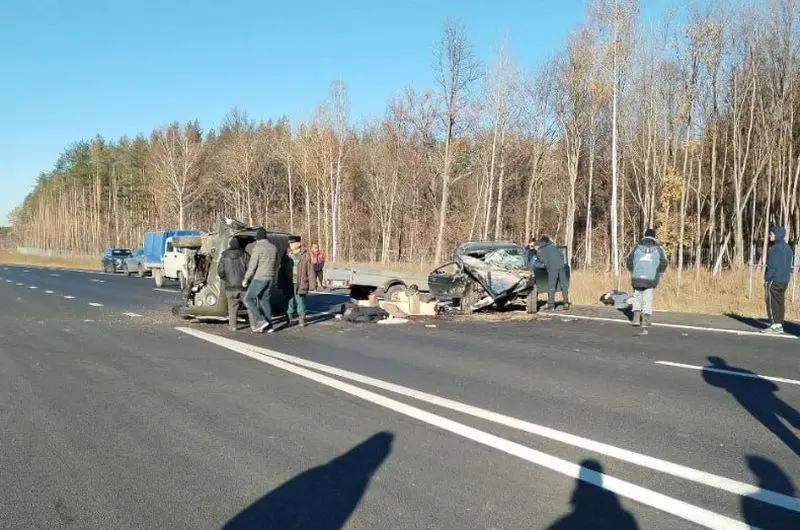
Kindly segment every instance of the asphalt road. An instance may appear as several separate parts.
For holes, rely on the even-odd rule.
[[[800,528],[800,383],[799,340],[757,336],[748,322],[658,314],[659,322],[677,327],[656,327],[645,337],[638,336],[612,312],[576,310],[581,319],[544,315],[534,322],[429,321],[399,325],[351,324],[322,315],[307,329],[292,328],[269,336],[227,332],[224,325],[187,323],[168,314],[178,293],[153,290],[152,280],[86,273],[0,266],[0,471],[0,527],[5,528],[548,529]],[[326,309],[336,298],[322,295],[314,300],[314,309]]]

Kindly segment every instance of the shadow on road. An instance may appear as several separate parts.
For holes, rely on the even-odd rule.
[[[373,475],[391,453],[394,435],[388,432],[381,432],[371,437],[346,453],[323,465],[306,471],[273,490],[238,514],[224,526],[223,530],[264,530],[269,529],[340,530],[358,507]]]
[[[728,365],[724,359],[712,356],[707,358],[711,364],[703,369],[703,379],[708,384],[725,390],[749,413],[774,434],[794,452],[800,456],[800,439],[782,421],[786,421],[796,429],[800,429],[800,413],[774,394],[780,389],[774,382],[757,376],[754,372]],[[721,373],[714,370],[723,370],[744,375],[740,376]]]
[[[622,507],[616,494],[602,488],[602,467],[600,463],[594,460],[586,460],[580,463],[582,468],[571,497],[570,502],[574,510],[549,526],[547,530],[637,530],[638,526],[634,517]]]
[[[773,530],[797,530],[800,526],[800,514],[771,505],[763,503],[753,497],[743,497],[741,504],[741,512],[746,523],[752,527]],[[770,460],[756,456],[747,456],[747,462],[748,466],[758,480],[758,487],[764,490],[769,490],[791,496],[796,494],[795,488],[790,478],[783,470]]]
[[[755,329],[764,329],[768,327],[769,321],[765,319],[760,319],[749,317],[747,317],[733,313],[726,313],[725,316]],[[793,335],[800,338],[800,325],[789,322],[784,322],[784,330],[786,334]]]

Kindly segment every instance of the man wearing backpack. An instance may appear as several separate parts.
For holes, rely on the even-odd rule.
[[[627,267],[631,274],[634,293],[633,300],[633,319],[632,324],[636,326],[649,327],[652,319],[654,290],[658,285],[661,276],[667,270],[668,260],[663,249],[656,239],[656,231],[649,227],[645,232],[644,237],[630,251],[627,256]]]

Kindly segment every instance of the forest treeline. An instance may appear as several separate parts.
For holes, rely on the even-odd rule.
[[[50,171],[39,176],[34,190],[10,216],[18,245],[93,253],[107,246],[136,246],[146,230],[178,227],[210,229],[219,214],[299,234],[324,246],[332,260],[432,263],[444,261],[458,242],[473,239],[510,239],[521,241],[543,233],[570,247],[573,265],[617,270],[624,250],[652,225],[678,265],[702,267],[739,266],[762,257],[770,223],[784,224],[793,238],[800,230],[798,187],[800,180],[800,13],[797,0],[758,0],[751,3],[695,2],[646,25],[634,0],[597,0],[587,7],[587,22],[567,37],[563,49],[531,71],[524,70],[501,43],[488,63],[480,64],[465,27],[453,21],[444,25],[431,71],[432,89],[401,88],[380,117],[351,117],[346,83],[334,80],[327,96],[305,123],[256,119],[234,108],[217,127],[204,131],[197,122],[173,123],[134,138],[83,140],[68,146]]]

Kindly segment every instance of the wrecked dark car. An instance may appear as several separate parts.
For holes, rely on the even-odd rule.
[[[457,248],[452,262],[442,266],[430,273],[428,280],[430,292],[441,304],[456,308],[466,315],[493,306],[500,309],[511,303],[524,301],[527,313],[536,313],[538,309],[538,293],[547,292],[548,282],[547,270],[541,269],[530,269],[526,249],[514,242],[468,242],[462,244]],[[561,252],[566,252],[566,247],[560,247]]]
[[[183,293],[184,303],[173,308],[173,313],[186,318],[228,318],[227,300],[223,282],[217,274],[217,268],[222,252],[228,248],[230,240],[235,237],[239,240],[240,246],[249,252],[259,227],[250,227],[234,219],[224,217],[220,218],[214,231],[200,236],[182,236],[173,238],[173,247],[186,249],[187,261],[187,280]],[[276,266],[277,287],[271,290],[271,303],[274,315],[285,314],[285,302],[291,294],[292,287],[290,277],[285,274],[279,274],[281,266],[286,266],[289,233],[267,231],[267,239],[275,245],[278,251]]]

